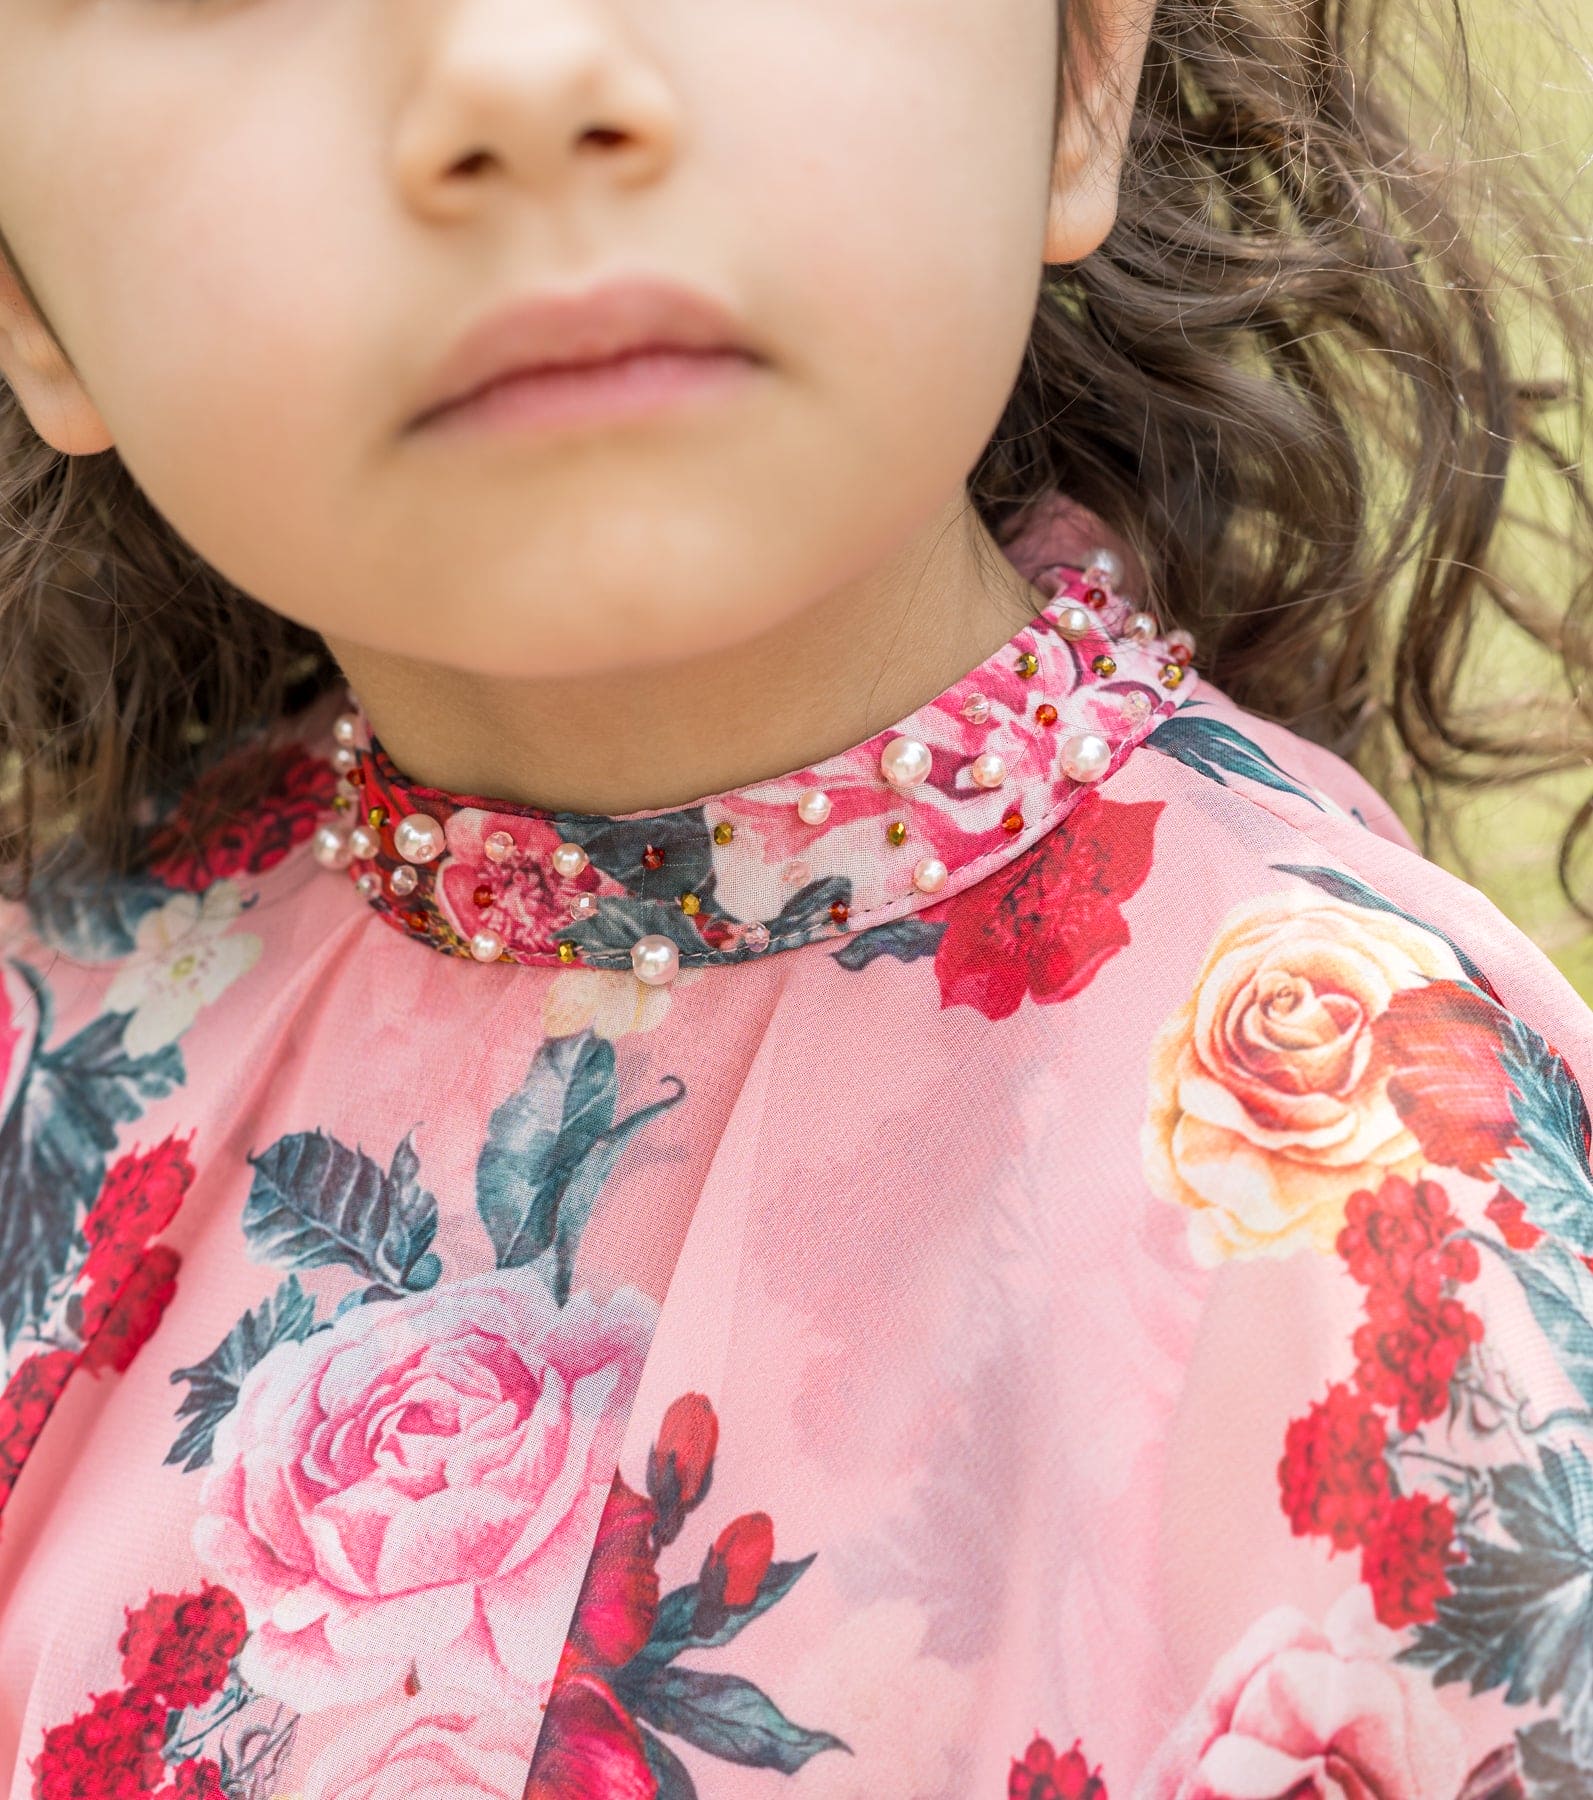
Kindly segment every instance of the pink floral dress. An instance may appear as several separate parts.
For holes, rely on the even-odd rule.
[[[893,728],[786,777],[634,816],[556,815],[411,783],[342,692],[148,811],[150,872],[93,893],[52,887],[6,914],[0,1086],[0,1769],[10,1800],[1107,1800],[1565,1800],[1593,1793],[1593,1176],[1589,1169],[1590,1016],[1546,960],[1476,893],[1418,858],[1386,806],[1335,758],[1238,710],[1141,614],[1065,508],[1007,548],[1049,603],[1002,648]],[[272,797],[241,820],[223,814],[243,759],[270,758]]]

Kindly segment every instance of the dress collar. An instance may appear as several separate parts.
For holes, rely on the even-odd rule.
[[[1123,590],[1122,560],[1110,549],[1079,556],[1075,565],[1043,561],[1063,540],[1042,529],[1005,551],[1049,602],[997,651],[898,723],[810,766],[679,806],[618,815],[563,812],[424,786],[407,778],[376,738],[355,692],[333,726],[334,812],[316,833],[315,856],[345,877],[388,924],[434,950],[480,961],[629,969],[649,985],[672,981],[681,968],[745,962],[821,939],[843,937],[939,904],[1030,849],[1197,687],[1187,635],[1160,631]]]

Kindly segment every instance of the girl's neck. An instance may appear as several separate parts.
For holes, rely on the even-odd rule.
[[[409,661],[337,639],[327,642],[385,748],[411,781],[445,791],[575,812],[618,814],[676,806],[801,768],[867,739],[937,695],[999,648],[1046,601],[995,545],[973,508],[960,504],[936,520],[882,571],[830,593],[759,636],[686,661],[653,663],[553,680],[509,680]]]

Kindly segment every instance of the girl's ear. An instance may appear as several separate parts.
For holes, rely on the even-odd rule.
[[[1098,249],[1117,217],[1121,176],[1139,83],[1156,8],[1152,0],[1069,0],[1070,11],[1088,7],[1089,17],[1069,33],[1067,90],[1060,112],[1044,260],[1048,265],[1077,262]]]
[[[52,333],[26,282],[0,247],[0,371],[18,399],[33,428],[46,443],[65,454],[93,454],[111,447],[114,440],[66,353]]]

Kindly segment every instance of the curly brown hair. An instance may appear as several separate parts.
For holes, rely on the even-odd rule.
[[[1154,608],[1197,634],[1203,667],[1234,699],[1356,759],[1375,780],[1411,791],[1431,850],[1446,794],[1588,765],[1592,505],[1581,459],[1593,314],[1571,259],[1587,240],[1539,159],[1505,152],[1507,124],[1481,119],[1461,13],[1417,24],[1381,0],[1160,0],[1141,79],[1117,222],[1102,248],[1078,264],[1047,268],[1021,378],[969,482],[969,498],[996,539],[1056,488],[1096,513],[1141,558]],[[130,870],[146,823],[223,751],[294,714],[343,678],[319,637],[226,583],[156,511],[114,451],[72,458],[44,446],[0,383],[0,879],[24,894],[45,852],[75,880]],[[1540,645],[1565,690],[1552,733],[1526,733],[1506,709],[1468,704],[1467,655],[1493,625]],[[1552,481],[1560,518],[1534,527],[1559,553],[1533,557],[1525,582],[1505,565],[1506,477],[1536,469]],[[1087,0],[1063,0],[1057,108],[1078,103],[1075,51],[1099,44]],[[1559,358],[1551,377],[1518,367],[1519,301]],[[1567,821],[1560,864],[1569,892],[1572,852],[1593,812],[1592,798]],[[257,798],[241,783],[231,796],[240,813]]]

